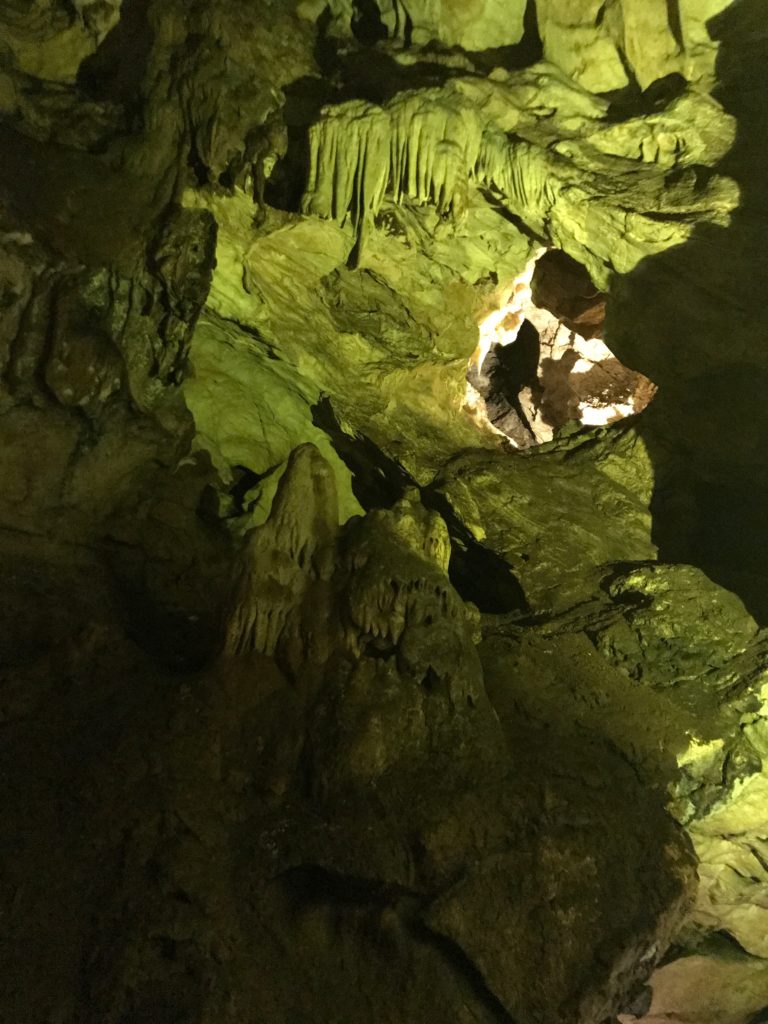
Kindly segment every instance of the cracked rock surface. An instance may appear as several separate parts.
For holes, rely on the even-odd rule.
[[[0,1024],[430,1024],[441,1021],[529,1024],[762,1024],[768,1005],[768,623],[765,221],[766,112],[762,84],[768,45],[764,0],[259,0],[0,0],[0,993]],[[641,413],[600,428],[574,421],[568,380],[547,443],[516,451],[471,398],[481,326],[503,313],[526,273],[562,336],[598,337],[652,401]]]

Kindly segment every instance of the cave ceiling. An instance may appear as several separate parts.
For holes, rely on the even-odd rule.
[[[765,1024],[768,1014],[768,410],[766,0],[0,0],[0,793],[0,1024],[610,1024]]]

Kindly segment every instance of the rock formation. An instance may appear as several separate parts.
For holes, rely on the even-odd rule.
[[[761,1024],[768,1008],[768,564],[762,537],[768,508],[764,256],[766,129],[760,72],[768,55],[766,0],[264,0],[249,5],[228,0],[0,0],[0,793],[0,1024],[461,1024]]]

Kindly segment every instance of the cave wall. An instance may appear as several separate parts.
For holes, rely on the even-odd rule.
[[[753,1021],[765,1005],[767,728],[764,437],[764,112],[758,75],[768,38],[762,0],[610,4],[307,0],[86,3],[0,3],[0,572],[0,718],[3,791],[0,1022],[158,1022],[499,1021],[598,1024],[693,1012],[695,986],[735,1024]],[[617,356],[660,386],[646,414],[607,429],[568,427],[540,449],[516,453],[466,408],[466,375],[481,322],[542,246],[566,251],[607,295],[606,340]],[[721,994],[742,978],[738,1007]]]

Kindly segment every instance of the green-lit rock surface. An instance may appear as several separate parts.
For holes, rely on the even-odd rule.
[[[554,743],[564,736],[599,742],[622,753],[649,785],[666,789],[669,811],[686,826],[699,860],[699,896],[692,920],[703,931],[728,930],[749,953],[765,957],[766,918],[763,900],[766,884],[763,837],[768,819],[766,796],[766,639],[733,595],[713,585],[689,566],[648,566],[606,573],[595,597],[557,616],[535,623],[489,618],[480,650],[490,697],[550,731]]]
[[[768,1003],[766,635],[768,620],[766,350],[766,13],[764,0],[531,0],[316,0],[5,1],[0,10],[0,792],[0,1024],[429,1024],[440,1021],[528,1024],[759,1023]],[[628,422],[594,427],[547,421],[555,440],[538,448],[525,431],[519,388],[500,419],[530,447],[516,451],[466,384],[493,321],[507,341],[538,254],[576,260],[580,303],[625,371],[644,373],[651,406]],[[588,358],[570,368],[590,378]]]
[[[530,454],[468,452],[448,462],[434,484],[458,517],[476,538],[504,557],[520,581],[530,606],[539,612],[566,607],[590,595],[597,585],[599,568],[609,562],[646,560],[655,556],[648,506],[652,487],[652,470],[645,447],[632,428],[615,431],[580,432]]]

